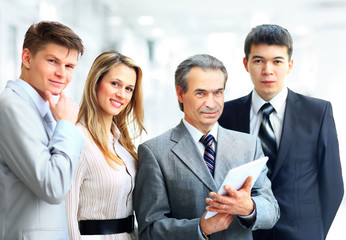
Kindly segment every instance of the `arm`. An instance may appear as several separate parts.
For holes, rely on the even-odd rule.
[[[139,163],[139,170],[137,174],[136,182],[134,192],[134,206],[138,222],[140,239],[165,239],[169,240],[182,239],[198,239],[198,230],[199,218],[191,219],[177,219],[170,216],[171,212],[171,208],[169,200],[168,191],[166,187],[165,179],[155,155],[145,144],[141,144],[138,149]]]
[[[339,148],[336,130],[332,111],[332,107],[330,103],[328,103],[325,109],[325,113],[323,117],[318,143],[318,153],[319,174],[318,178],[319,184],[319,192],[320,196],[324,230],[326,236],[332,223],[343,197],[344,191],[341,167],[339,152]]]
[[[67,216],[68,228],[70,239],[74,239],[76,240],[80,239],[80,235],[78,223],[78,218],[79,200],[80,190],[84,180],[87,167],[87,162],[85,158],[85,152],[83,152],[75,173],[73,179],[71,187],[69,192],[66,198],[66,212]]]
[[[155,155],[153,151],[147,145],[143,144],[139,146],[138,153],[140,165],[136,180],[134,195],[134,205],[139,226],[140,239],[203,239],[199,227],[200,218],[203,213],[204,204],[203,203],[203,197],[200,198],[200,202],[196,201],[197,196],[193,193],[188,191],[181,192],[184,188],[184,183],[179,182],[180,180],[176,178],[177,172],[172,171],[169,162],[174,161],[174,156],[172,159],[169,154],[164,154],[171,151],[154,150],[160,154]],[[228,228],[234,217],[228,214],[220,214],[205,221],[211,226],[212,232],[217,232]],[[200,208],[202,204],[202,211],[196,210],[196,208]],[[192,200],[185,203],[187,198]],[[176,188],[176,184],[180,184],[180,187]],[[192,207],[191,204],[197,204]]]
[[[70,186],[73,172],[78,162],[79,156],[83,146],[83,138],[73,124],[64,120],[59,121],[53,134],[50,140],[49,139],[43,125],[41,116],[27,105],[24,103],[14,106],[3,107],[0,118],[0,151],[6,164],[14,175],[18,178],[39,198],[52,204],[57,204],[64,200]]]

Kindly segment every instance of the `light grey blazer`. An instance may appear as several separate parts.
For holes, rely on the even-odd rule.
[[[65,205],[64,199],[69,190],[73,173],[78,162],[84,143],[82,137],[73,124],[63,120],[58,122],[53,135],[49,135],[44,121],[38,109],[29,96],[16,82],[9,81],[0,98],[0,240],[57,240],[68,239]]]
[[[198,226],[200,218],[205,211],[206,204],[205,199],[211,190],[217,192],[228,170],[263,156],[260,142],[254,136],[229,130],[219,127],[214,172],[214,179],[210,174],[201,155],[193,141],[192,137],[182,122],[178,126],[157,137],[150,140],[140,145],[138,149],[139,163],[139,168],[134,191],[134,206],[138,222],[140,239],[190,240],[199,239],[198,232]],[[221,240],[226,239],[248,240],[252,238],[251,231],[255,229],[273,227],[279,217],[279,210],[277,202],[271,191],[271,184],[266,175],[268,168],[264,168],[252,190],[252,197],[256,205],[256,221],[249,227],[243,220],[236,217],[228,229],[211,235],[211,239]]]

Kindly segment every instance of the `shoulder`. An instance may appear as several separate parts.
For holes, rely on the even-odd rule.
[[[153,148],[158,147],[163,145],[167,145],[165,144],[170,141],[171,136],[174,129],[172,128],[161,134],[146,141],[139,145],[142,146],[146,146],[150,148]]]
[[[329,101],[321,99],[314,97],[308,96],[298,93],[294,92],[291,90],[289,90],[287,101],[287,104],[290,108],[293,103],[295,107],[300,108],[306,112],[310,114],[324,112],[326,108],[331,108],[331,104]]]
[[[247,95],[239,98],[228,101],[225,102],[224,105],[225,108],[234,108],[250,102],[251,98],[251,93]]]
[[[231,130],[224,128],[221,126],[219,126],[219,133],[221,138],[230,140],[234,141],[253,142],[255,143],[257,141],[257,137],[254,135],[238,131]]]
[[[83,125],[79,123],[77,123],[76,126],[77,130],[79,131],[83,138],[84,142],[84,154],[87,153],[90,155],[91,152],[95,153],[96,150],[96,152],[100,151],[98,147],[94,141],[88,129]]]

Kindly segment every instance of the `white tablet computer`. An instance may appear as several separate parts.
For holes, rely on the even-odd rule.
[[[227,193],[225,189],[224,188],[225,185],[229,185],[233,188],[237,190],[239,190],[243,185],[248,177],[252,176],[253,178],[251,188],[252,188],[258,177],[263,169],[265,165],[268,160],[268,157],[264,157],[250,162],[229,170],[225,178],[218,191],[218,194],[222,195],[226,195]],[[209,210],[205,216],[205,220],[217,214],[217,212],[209,212]]]

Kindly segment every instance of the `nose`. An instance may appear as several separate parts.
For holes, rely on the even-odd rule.
[[[216,104],[215,102],[214,95],[211,93],[207,95],[205,103],[205,106],[211,109],[215,108]]]
[[[273,71],[271,63],[266,63],[263,67],[262,73],[265,75],[270,75],[274,72]]]
[[[66,76],[66,73],[65,66],[61,65],[59,65],[56,70],[55,73],[56,75],[62,78]]]
[[[117,90],[116,95],[117,97],[123,99],[125,95],[125,88],[121,88]]]

